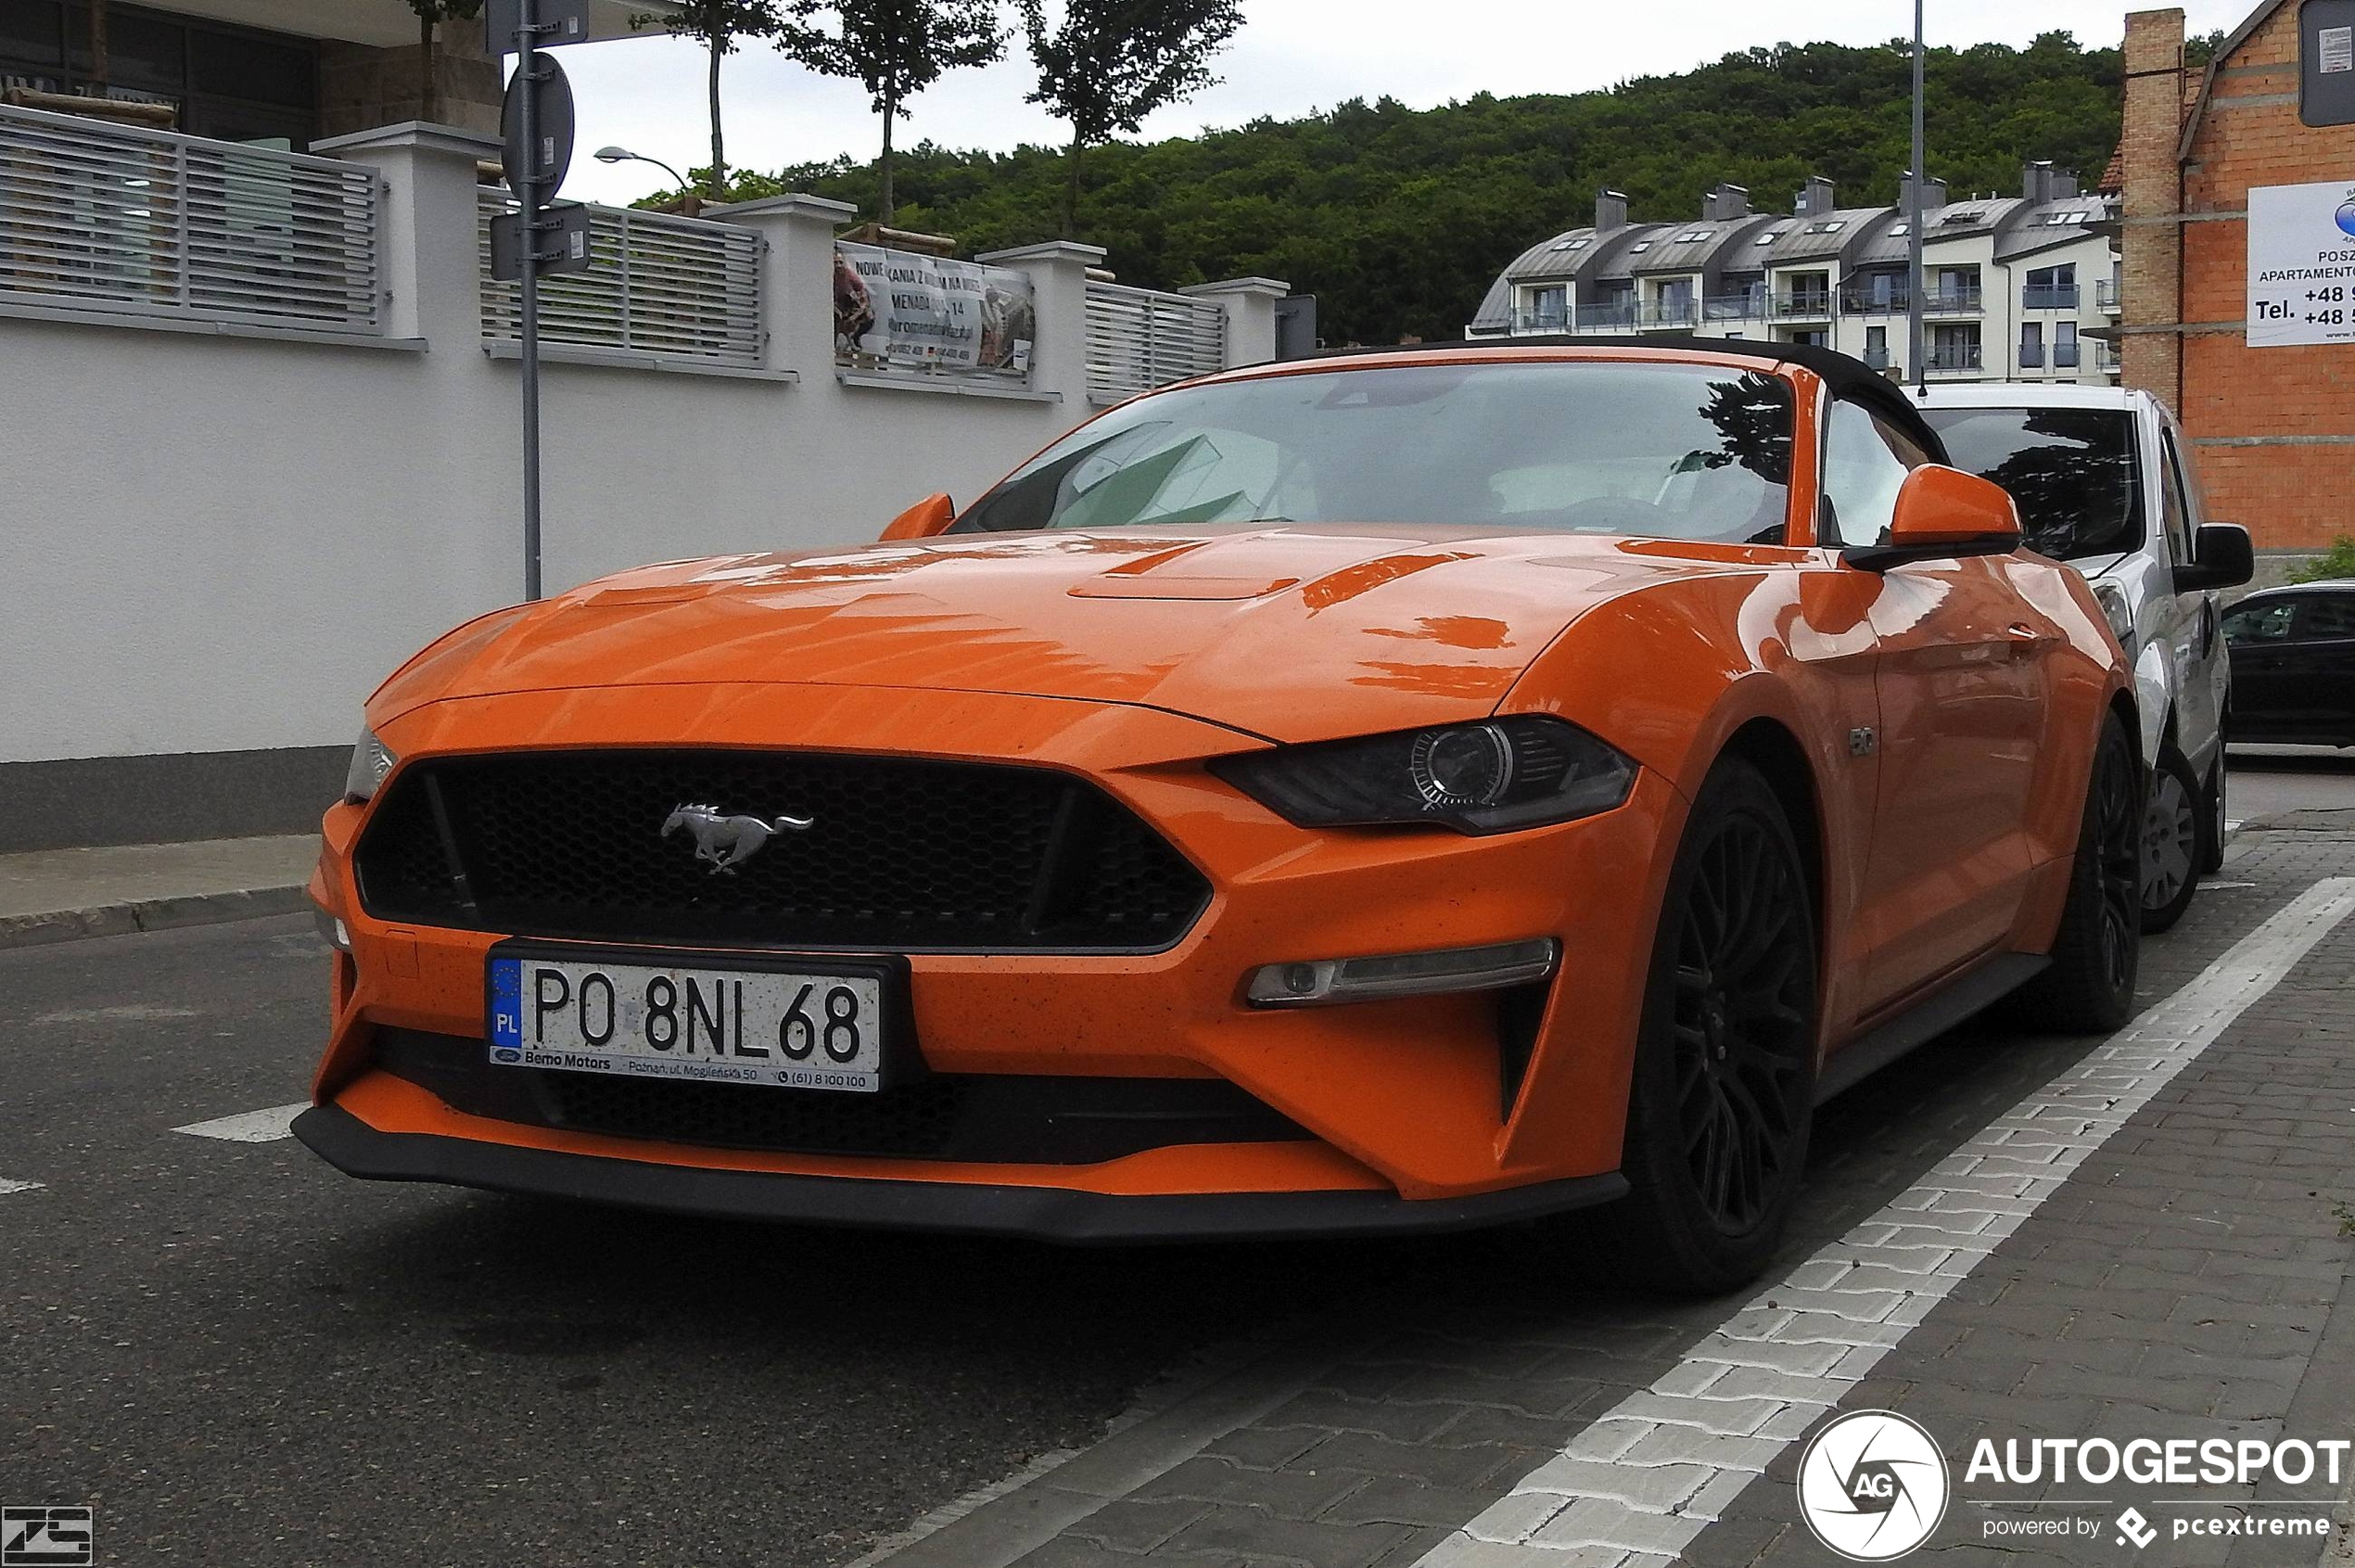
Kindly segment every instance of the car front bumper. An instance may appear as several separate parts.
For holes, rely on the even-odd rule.
[[[351,804],[331,809],[312,898],[347,930],[351,950],[337,955],[334,1026],[312,1093],[381,1136],[506,1145],[479,1158],[505,1170],[529,1151],[613,1163],[617,1181],[706,1192],[715,1181],[657,1173],[695,1165],[761,1177],[843,1179],[847,1185],[1029,1189],[1037,1212],[1113,1214],[1129,1199],[1315,1198],[1343,1213],[1439,1203],[1519,1212],[1503,1193],[1610,1176],[1619,1167],[1633,1039],[1665,868],[1684,802],[1661,774],[1647,770],[1619,809],[1557,826],[1476,839],[1437,830],[1310,833],[1292,826],[1204,772],[1199,759],[1249,744],[1227,730],[1149,709],[963,694],[892,693],[890,702],[853,703],[844,692],[763,685],[697,695],[594,692],[452,699],[380,723],[388,746],[404,758],[575,744],[585,732],[600,746],[796,744],[838,751],[900,752],[919,733],[944,754],[1072,770],[1093,780],[1167,836],[1212,884],[1210,907],[1167,950],[1120,954],[910,952],[914,1039],[934,1075],[1226,1079],[1306,1132],[1293,1142],[1178,1144],[1090,1165],[1016,1161],[992,1166],[644,1143],[484,1117],[386,1071],[379,1047],[387,1030],[483,1039],[485,962],[504,933],[401,924],[368,913],[353,876],[353,850],[368,814]],[[1525,1060],[1508,1060],[1498,992],[1419,996],[1296,1010],[1250,1007],[1241,993],[1263,964],[1467,948],[1541,937],[1559,943],[1560,965],[1540,992]],[[1082,1233],[1192,1233],[1190,1225],[1098,1218],[1074,1223]],[[1027,1235],[1073,1228],[1025,1217],[981,1225]],[[446,1161],[354,1173],[431,1179]],[[1257,1228],[1328,1231],[1333,1224],[1290,1218]],[[1423,1217],[1376,1229],[1479,1222]]]

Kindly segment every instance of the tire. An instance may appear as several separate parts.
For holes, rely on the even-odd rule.
[[[2213,873],[2221,870],[2229,838],[2228,818],[2229,771],[2224,747],[2220,743],[2213,767],[2213,784],[2208,796],[2209,809],[2199,863],[2202,873]]]
[[[2034,1020],[2037,1026],[2072,1033],[2108,1033],[2122,1026],[2132,1013],[2140,935],[2140,770],[2119,719],[2107,715],[2096,746],[2065,908],[2049,966],[2016,995],[2019,1007],[2015,1015]]]
[[[2140,930],[2147,935],[2164,932],[2177,924],[2195,896],[2209,834],[2204,819],[2209,814],[2207,795],[2182,753],[2170,746],[2163,750],[2149,782],[2143,812]]]
[[[1666,1290],[1712,1294],[1740,1286],[1763,1274],[1777,1250],[1802,1178],[1812,1118],[1817,1036],[1818,964],[1814,911],[1797,843],[1776,797],[1757,770],[1730,759],[1713,770],[1694,805],[1672,868],[1646,986],[1622,1164],[1631,1195],[1596,1217],[1606,1253],[1620,1269]]]

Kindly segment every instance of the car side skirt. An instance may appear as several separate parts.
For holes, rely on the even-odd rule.
[[[1629,1190],[1618,1172],[1547,1181],[1463,1197],[1418,1201],[1368,1190],[1227,1193],[1108,1194],[1046,1187],[820,1177],[664,1165],[488,1143],[438,1135],[382,1132],[339,1106],[315,1106],[294,1119],[292,1131],[309,1149],[348,1175],[369,1179],[429,1182],[690,1215],[884,1230],[998,1235],[1075,1244],[1136,1243],[1423,1234],[1505,1225],[1611,1202]]]
[[[1858,1038],[1831,1057],[1816,1079],[1815,1101],[1819,1105],[1991,1005],[2033,978],[2052,962],[2048,955],[2011,953],[1996,957]]]

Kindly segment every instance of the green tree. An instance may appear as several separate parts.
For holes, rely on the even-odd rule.
[[[1587,222],[1598,185],[1627,191],[1636,219],[1690,219],[1720,179],[1747,186],[1759,211],[1781,210],[1811,172],[1836,179],[1844,206],[1892,202],[1909,155],[1910,42],[1901,45],[1787,45],[1734,53],[1685,73],[1633,79],[1605,91],[1503,98],[1484,94],[1421,111],[1389,99],[1348,101],[1316,114],[1153,142],[1116,139],[1088,150],[1087,231],[1125,281],[1165,288],[1248,273],[1284,278],[1319,296],[1319,329],[1334,344],[1457,338],[1503,268],[1526,249]],[[1928,138],[1932,166],[1956,194],[2018,190],[2023,162],[2039,158],[2095,176],[2118,142],[2122,79],[2118,49],[2083,48],[2066,33],[2048,33],[2023,48],[1931,49],[1928,62]],[[968,151],[925,143],[897,150],[893,178],[899,223],[957,236],[969,251],[1030,244],[1063,232],[1071,159],[1059,147]],[[803,189],[875,210],[881,168],[870,159],[846,158],[737,176],[735,198]]]
[[[1083,186],[1082,164],[1087,147],[1108,141],[1114,132],[1136,133],[1148,114],[1216,83],[1207,63],[1241,26],[1240,0],[1068,0],[1061,20],[1050,28],[1041,0],[1017,0],[1028,49],[1038,73],[1038,86],[1026,96],[1071,126],[1062,233],[1072,236]]]
[[[438,24],[446,19],[470,19],[479,16],[482,0],[408,0],[408,5],[419,20],[419,120],[435,121],[439,109],[438,70],[439,62]]]
[[[676,11],[661,15],[635,14],[630,19],[633,30],[659,23],[673,34],[701,41],[708,52],[707,91],[711,157],[707,178],[710,196],[722,198],[728,182],[721,116],[721,67],[724,57],[739,48],[745,39],[777,38],[791,18],[804,17],[815,8],[816,0],[686,0]]]
[[[779,41],[785,52],[823,74],[857,80],[867,88],[883,122],[878,216],[886,224],[894,221],[894,131],[896,119],[908,113],[907,101],[936,82],[948,70],[984,65],[1002,57],[1005,42],[994,0],[840,0],[822,7],[823,26],[787,21]]]

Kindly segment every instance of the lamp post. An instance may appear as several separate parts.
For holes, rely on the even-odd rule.
[[[625,161],[643,161],[662,169],[684,190],[688,184],[671,166],[660,159],[638,154],[620,147],[609,145],[599,149],[592,155],[596,160],[607,164],[616,164]]]
[[[1911,160],[1907,221],[1909,269],[1907,363],[1912,367],[1919,389],[1926,391],[1925,338],[1923,313],[1923,187],[1925,176],[1923,0],[1915,0]]]

